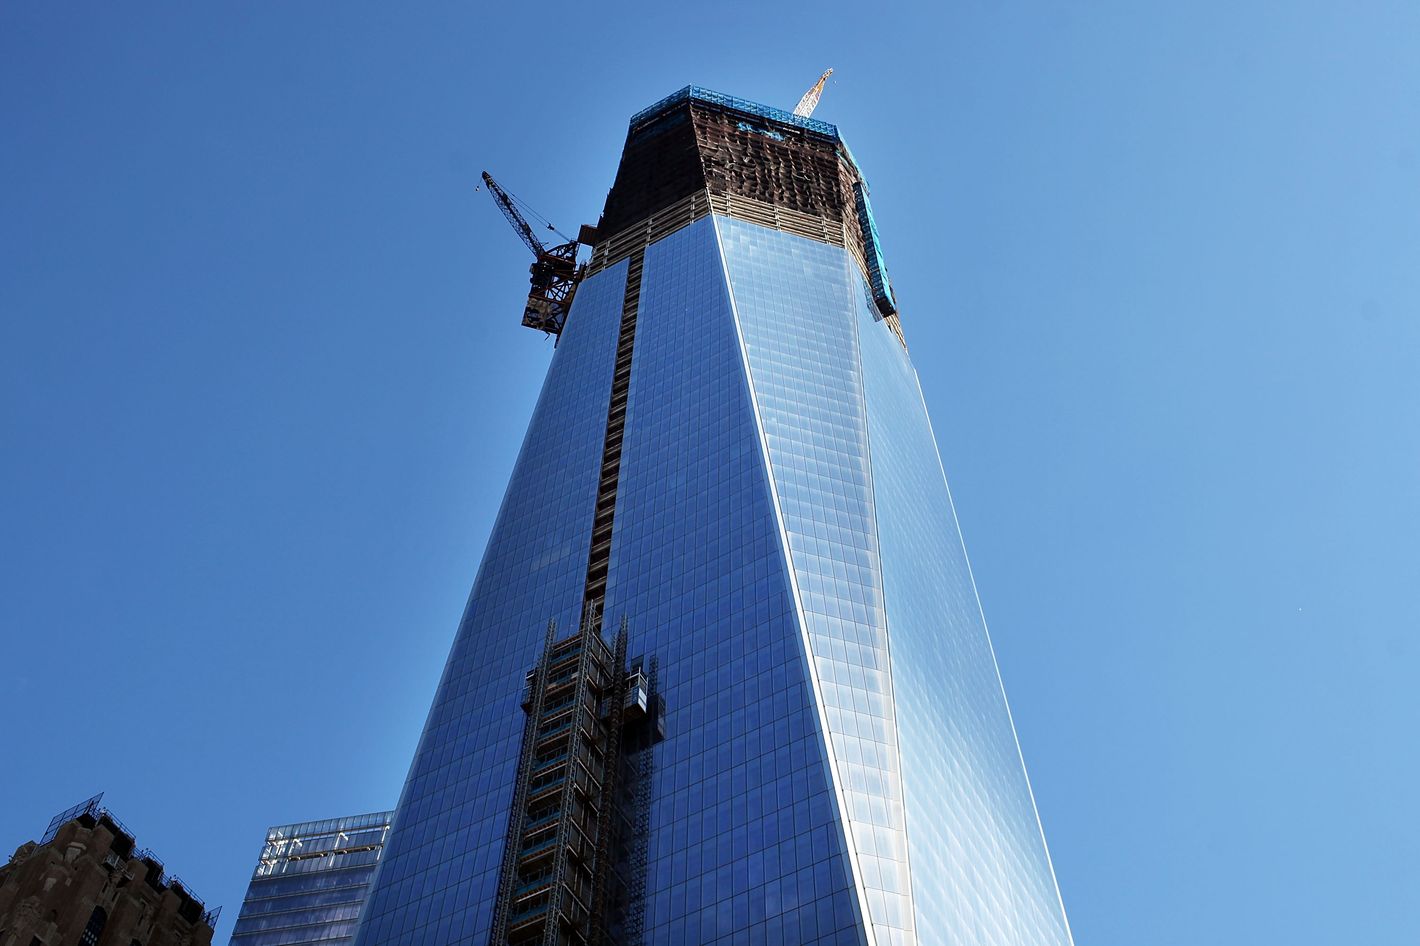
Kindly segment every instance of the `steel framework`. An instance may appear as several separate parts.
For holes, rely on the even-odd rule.
[[[642,735],[658,704],[641,669],[625,670],[628,634],[625,620],[610,647],[601,635],[599,614],[583,621],[577,634],[558,641],[555,623],[549,622],[542,658],[525,676],[522,704],[526,719],[489,943],[497,946],[608,946],[616,941],[627,895],[624,849],[631,817],[626,802],[644,793],[623,790],[623,774],[629,770],[622,753],[623,741],[647,748],[656,739]]]
[[[520,238],[536,257],[530,268],[530,289],[522,320],[524,326],[560,336],[576,290],[584,274],[584,268],[577,263],[578,241],[572,240],[550,247],[545,246],[537,237],[509,194],[484,170],[482,178],[503,214]]]

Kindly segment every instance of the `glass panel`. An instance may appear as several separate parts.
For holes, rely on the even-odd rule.
[[[666,704],[666,740],[655,748],[643,943],[858,943],[857,923],[795,617],[713,224],[707,217],[649,247],[645,257],[606,612],[613,621],[628,616],[633,650],[658,659],[658,685]]]
[[[731,218],[716,218],[797,585],[818,689],[831,738],[834,772],[852,843],[852,852],[878,944],[912,943],[913,918],[882,587],[868,455],[868,431],[857,342],[856,305],[861,279],[845,250]]]
[[[908,834],[919,935],[927,943],[971,942],[990,946],[1050,944],[1068,946],[1071,940],[1029,788],[924,402],[906,351],[876,314],[865,285],[859,292],[858,318],[870,433],[871,461],[893,662]]]
[[[662,239],[645,252],[605,601],[606,626],[628,619],[632,656],[655,668],[667,738],[650,751],[648,830],[631,838],[645,856],[644,885],[627,921],[636,942],[863,944],[865,907],[875,943],[1069,944],[1068,934],[925,411],[907,355],[876,313],[861,272],[847,250],[736,220],[709,216]],[[483,943],[490,927],[523,719],[519,704],[524,674],[540,653],[548,617],[570,632],[579,615],[628,262],[586,279],[557,350],[420,744],[361,930],[362,944]],[[272,872],[239,928],[254,937],[285,934],[324,909],[346,917],[349,871],[305,873],[294,860]],[[272,856],[339,843],[310,829],[268,838]]]
[[[351,941],[389,824],[390,812],[270,828],[266,842],[230,940],[234,946],[289,946],[318,943],[334,946]]]
[[[582,282],[551,364],[410,771],[361,930],[364,943],[482,943],[489,933],[524,719],[520,701],[525,672],[541,653],[549,618],[569,633],[576,629],[586,569],[627,265],[624,261]]]

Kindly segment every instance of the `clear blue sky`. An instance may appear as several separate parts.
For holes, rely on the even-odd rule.
[[[476,182],[484,167],[566,229],[596,220],[631,113],[687,83],[790,107],[826,65],[837,68],[817,115],[841,126],[868,175],[911,346],[933,416],[1076,937],[1087,944],[1414,944],[1420,934],[1420,831],[1415,820],[1420,606],[1420,7],[1413,3],[955,3],[892,7],[821,2],[649,6],[514,4],[61,4],[13,1],[0,5],[0,629],[4,721],[0,847],[38,836],[51,814],[103,788],[116,812],[209,902],[225,904],[224,943],[267,825],[393,806],[551,351],[518,321],[526,280],[524,251]]]

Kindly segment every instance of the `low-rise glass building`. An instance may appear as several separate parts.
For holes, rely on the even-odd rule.
[[[392,811],[270,827],[230,941],[232,946],[292,946],[308,944],[340,946],[352,939],[372,876],[384,847]]]

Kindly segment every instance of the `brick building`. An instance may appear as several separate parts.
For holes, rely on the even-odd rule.
[[[210,946],[218,910],[208,910],[180,879],[167,874],[163,864],[150,850],[137,848],[133,834],[100,804],[101,794],[55,817],[40,842],[24,842],[0,870],[0,946]]]

